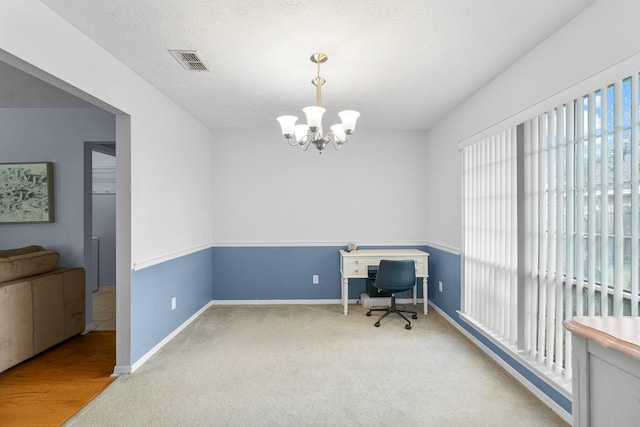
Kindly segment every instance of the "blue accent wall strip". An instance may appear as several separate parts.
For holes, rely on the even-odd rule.
[[[557,404],[571,414],[571,400],[565,397],[510,355],[503,350],[466,322],[461,319],[457,312],[461,309],[461,256],[432,247],[427,247],[426,251],[430,253],[429,262],[429,300],[448,315],[452,319],[470,334],[483,344]],[[443,284],[443,292],[439,292],[438,285],[441,280]]]
[[[254,300],[341,299],[340,259],[339,250],[345,246],[315,246],[311,247],[213,247],[213,300]],[[366,289],[366,279],[350,279],[349,284],[349,299],[357,299]],[[319,275],[319,281],[317,285],[312,284],[313,275]],[[422,297],[422,288],[418,285],[418,297]],[[425,251],[425,247],[411,247]],[[375,249],[372,247],[362,247],[362,249]]]
[[[175,259],[139,270],[132,270],[131,299],[131,342],[132,362],[134,363],[175,330],[199,310],[212,300],[212,285],[213,281],[211,264],[212,254],[210,248]],[[171,310],[171,299],[176,296],[176,310]]]
[[[338,247],[213,247],[213,300],[271,300],[294,299],[339,299],[341,295],[340,287],[339,258]],[[312,275],[319,275],[319,281],[317,285],[312,284]]]
[[[462,256],[432,247],[427,247],[425,250],[430,254],[429,259],[429,270],[428,291],[429,301],[436,305],[454,320],[459,321],[457,311],[460,310],[461,294],[461,257]],[[438,286],[439,282],[443,282],[443,292],[439,291]]]

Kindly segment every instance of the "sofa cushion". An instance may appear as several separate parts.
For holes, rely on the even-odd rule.
[[[36,252],[4,258],[0,258],[0,283],[8,281],[31,276],[46,273],[53,270],[55,268],[59,258],[58,252],[49,250],[45,250]]]
[[[33,319],[31,287],[29,281],[18,281],[6,284],[0,284],[0,372],[5,370],[19,363],[33,355]]]
[[[64,307],[63,278],[61,274],[53,274],[40,276],[31,280],[31,284],[33,311],[33,349],[35,354],[45,350],[62,341],[64,337]]]
[[[82,332],[85,328],[85,272],[83,268],[71,268],[69,269],[60,270],[63,280],[64,325],[63,332],[63,339],[69,338]]]
[[[0,250],[0,258],[7,258],[16,256],[21,255],[33,253],[46,250],[41,246],[33,245],[29,246],[15,249],[4,250]]]

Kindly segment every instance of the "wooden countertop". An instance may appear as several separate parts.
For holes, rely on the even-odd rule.
[[[623,353],[640,360],[640,317],[610,317],[580,316],[563,322],[565,328],[574,334],[596,342],[604,347]]]

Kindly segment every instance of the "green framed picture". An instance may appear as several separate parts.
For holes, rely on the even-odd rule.
[[[53,162],[37,162],[35,163],[0,163],[0,223],[51,223],[55,221],[53,167]]]

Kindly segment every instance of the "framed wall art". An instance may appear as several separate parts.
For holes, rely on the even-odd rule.
[[[50,223],[55,221],[54,206],[53,162],[40,162],[38,163],[0,163],[0,223]]]

